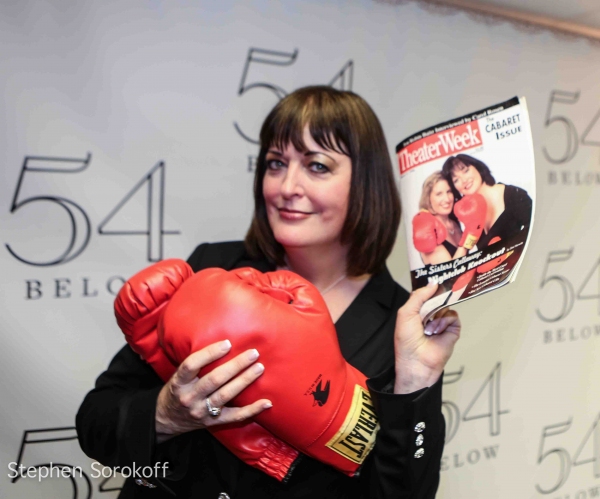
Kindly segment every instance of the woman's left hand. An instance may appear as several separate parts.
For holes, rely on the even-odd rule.
[[[423,304],[432,297],[437,289],[437,285],[431,284],[413,292],[408,300],[398,312],[395,330],[395,362],[396,376],[394,393],[403,394],[410,393],[432,385],[438,380],[453,351],[454,346],[460,335],[461,325],[460,320],[456,312],[447,308],[438,311],[424,328],[419,313]]]

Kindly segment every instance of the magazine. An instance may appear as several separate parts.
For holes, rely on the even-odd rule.
[[[531,233],[535,203],[535,175],[533,147],[528,114],[525,99],[516,97],[507,101],[425,129],[402,141],[396,148],[400,174],[400,191],[407,236],[408,255],[413,290],[425,286],[431,281],[439,284],[437,292],[421,309],[421,317],[425,323],[437,310],[493,290],[514,281],[524,256]]]

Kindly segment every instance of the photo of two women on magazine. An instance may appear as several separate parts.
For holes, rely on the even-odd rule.
[[[463,289],[469,284],[476,286],[474,291],[481,291],[483,275],[502,265],[502,274],[507,274],[518,261],[528,235],[532,212],[532,200],[525,188],[497,181],[488,165],[470,154],[458,154],[445,159],[441,169],[429,174],[424,180],[418,205],[419,210],[412,220],[412,243],[427,271],[420,270],[412,277],[420,280],[437,275],[442,271],[455,270],[456,278],[443,280],[444,288]],[[499,257],[485,261],[474,268],[468,268],[474,265],[468,255],[478,252],[477,262],[501,246],[505,250]],[[463,263],[467,263],[468,272],[459,272],[463,268]],[[463,295],[467,297],[470,290],[465,289]],[[502,279],[496,277],[495,283]]]

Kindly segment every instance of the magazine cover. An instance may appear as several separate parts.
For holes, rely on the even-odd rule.
[[[397,145],[396,150],[400,172],[400,187],[403,213],[406,223],[409,262],[413,290],[425,286],[431,280],[439,284],[437,294],[422,307],[421,314],[424,321],[441,308],[497,288],[514,280],[523,257],[532,228],[535,202],[535,175],[533,147],[525,99],[516,97],[507,101],[435,126],[417,133]]]

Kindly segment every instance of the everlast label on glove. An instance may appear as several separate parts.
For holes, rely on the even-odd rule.
[[[369,392],[359,385],[355,385],[354,393],[351,407],[342,425],[336,434],[326,445],[329,448],[356,463],[361,464],[374,445],[376,434],[379,428],[377,417],[373,408]]]

